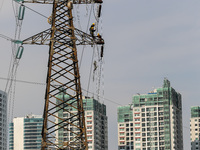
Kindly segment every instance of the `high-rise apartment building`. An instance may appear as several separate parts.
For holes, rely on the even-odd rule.
[[[106,110],[106,106],[93,98],[85,97],[83,97],[83,104],[85,115],[85,124],[87,132],[88,150],[108,150],[108,132]],[[58,142],[68,141],[69,139],[73,140],[73,132],[79,132],[72,130],[73,126],[68,125],[70,126],[66,126],[64,127],[66,128],[57,130],[56,135]],[[74,114],[78,111],[72,107],[68,106],[66,106],[64,110],[60,110],[57,115],[63,119],[56,119],[57,122],[61,121],[64,119],[70,118],[70,113]],[[63,93],[61,93],[56,97],[59,99],[63,99],[63,98],[67,99],[71,98],[67,95],[63,95]],[[73,123],[75,124],[78,122],[74,121]],[[57,100],[57,103],[59,103],[59,100]]]
[[[133,150],[134,148],[134,139],[133,122],[133,109],[131,103],[130,105],[124,106],[122,106],[118,107],[118,149],[121,150]],[[140,129],[135,128],[135,132],[137,132],[137,129],[140,133],[141,132]]]
[[[125,106],[118,107],[118,149],[121,150],[183,150],[182,119],[182,108],[181,95],[177,92],[170,86],[170,82],[166,79],[164,79],[164,83],[162,88],[158,88],[152,91],[147,94],[138,94],[133,97],[132,104]]]
[[[7,94],[4,92],[0,90],[0,149],[3,150],[7,150]]]
[[[9,128],[9,149],[12,150],[40,150],[41,148],[41,143],[42,139],[41,132],[42,132],[43,120],[42,116],[38,115],[34,115],[30,114],[32,115],[28,115],[25,117],[20,117],[14,118],[12,123],[10,123]]]
[[[193,106],[192,108],[191,106],[191,111],[190,126],[190,132],[191,146],[191,150],[200,150],[200,106]]]

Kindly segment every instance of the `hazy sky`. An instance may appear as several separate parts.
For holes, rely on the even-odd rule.
[[[130,103],[134,94],[139,93],[147,93],[153,89],[162,86],[164,77],[167,77],[171,82],[172,87],[182,94],[183,112],[184,150],[190,149],[189,125],[190,111],[190,107],[196,105],[200,105],[199,101],[200,79],[200,72],[199,68],[200,64],[200,41],[200,1],[196,0],[128,0],[124,1],[120,0],[108,0],[103,2],[103,7],[101,25],[106,44],[105,49],[105,62],[103,71],[104,77],[102,80],[104,83],[104,97],[122,105],[126,105]],[[17,74],[17,79],[34,82],[45,83],[46,75],[48,51],[48,47],[44,46],[28,46],[27,44],[22,58],[20,62]],[[43,114],[43,109],[45,86],[41,85],[26,84],[18,82],[16,86],[15,96],[14,117],[23,116],[28,113]],[[25,17],[22,28],[21,35],[22,40],[49,27],[46,18],[40,16],[26,9]],[[0,33],[12,37],[14,36],[15,26],[15,22],[11,0],[0,0]],[[107,106],[109,141],[109,150],[117,150],[117,105],[104,99],[104,102]],[[10,42],[0,38],[0,77],[7,77],[8,70],[11,54],[11,46]],[[36,5],[26,5],[48,16],[51,14],[51,8],[47,6],[34,4]],[[82,83],[85,88],[88,78],[81,67]],[[4,90],[6,81],[0,79],[0,89]],[[86,54],[86,58],[92,52],[90,47]],[[89,19],[81,20],[87,24]],[[90,6],[84,6],[86,11]],[[89,68],[86,64],[85,68]],[[92,23],[92,18],[89,23]],[[83,17],[87,15],[83,14]],[[77,16],[75,21],[77,22]]]

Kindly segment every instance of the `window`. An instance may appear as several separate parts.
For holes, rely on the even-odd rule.
[[[120,140],[124,140],[124,137],[120,137]]]
[[[91,116],[87,116],[87,119],[92,119],[92,117]]]
[[[87,139],[92,139],[92,136],[88,136]]]
[[[138,123],[136,124],[134,125],[136,126],[140,126],[140,124]]]
[[[140,131],[140,128],[135,128],[135,131]]]
[[[145,100],[146,99],[142,98],[141,97],[140,102],[145,102]]]
[[[135,141],[140,141],[140,138],[135,138]]]
[[[120,146],[119,148],[120,150],[124,150],[125,148],[125,146]]]
[[[92,129],[92,126],[87,126],[87,129]]]
[[[129,119],[124,119],[124,122],[129,122]]]
[[[140,136],[140,133],[136,133],[135,136]]]
[[[140,143],[137,143],[134,145],[139,146],[140,146]]]
[[[87,112],[87,115],[91,115],[93,113],[91,112]]]
[[[129,117],[129,114],[124,114],[124,117]]]
[[[87,124],[92,124],[92,122],[90,121],[88,121]]]
[[[133,135],[133,132],[131,132],[131,135]]]
[[[92,134],[92,131],[87,131],[87,134]]]

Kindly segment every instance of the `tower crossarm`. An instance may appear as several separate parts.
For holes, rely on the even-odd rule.
[[[50,41],[51,30],[49,29],[46,30],[41,32],[26,39],[22,41],[24,45],[25,44],[29,44],[44,45],[49,45]]]
[[[99,44],[97,45],[101,44],[104,44],[104,40],[102,39],[100,39],[96,36],[92,37],[91,35],[84,32],[80,30],[75,28],[74,33],[75,31],[76,40],[76,44],[79,45],[90,45]]]
[[[84,4],[99,3],[103,3],[103,1],[101,0],[56,0],[59,2],[66,1],[70,1],[74,4]],[[27,3],[33,3],[48,4],[53,4],[53,0],[25,0],[22,2]]]
[[[103,39],[99,39],[97,36],[93,37],[91,35],[84,32],[80,30],[75,28],[74,30],[76,43],[78,45],[89,45],[100,44],[104,44],[104,43]],[[28,38],[24,40],[23,39],[23,44],[28,44],[33,45],[31,44],[40,45],[49,45],[50,41],[51,29],[47,29],[47,30],[41,32]],[[69,28],[64,28],[66,29],[61,29],[56,32],[62,32],[67,33],[71,32],[71,29]],[[63,41],[68,41],[72,39],[68,36],[67,35],[64,39],[63,37]]]

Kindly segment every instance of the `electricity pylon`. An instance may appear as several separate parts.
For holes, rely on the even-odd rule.
[[[43,118],[44,118],[42,134],[42,150],[58,149],[73,150],[88,150],[86,131],[84,114],[79,70],[77,54],[77,45],[82,45],[105,44],[101,42],[100,43],[98,38],[85,33],[75,28],[73,24],[73,16],[72,14],[73,4],[81,4],[102,3],[102,0],[28,0],[23,3],[32,3],[53,4],[53,9],[52,14],[49,20],[51,24],[51,28],[46,30],[31,37],[23,41],[23,44],[49,45],[49,54],[48,67],[47,80],[44,111]],[[65,140],[60,141],[56,135],[56,134],[60,129],[64,129],[71,132],[73,135],[73,139],[69,138],[67,141]],[[58,111],[63,110],[71,115],[67,118],[58,117]],[[70,97],[66,99],[58,98],[57,95],[62,92],[64,96],[65,94]],[[70,107],[76,110],[75,112],[71,112],[71,110],[65,107]],[[73,127],[72,131],[69,126]]]

